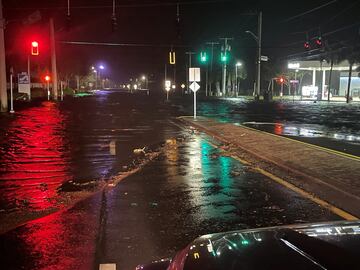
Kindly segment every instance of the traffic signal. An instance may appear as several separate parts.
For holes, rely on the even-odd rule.
[[[317,37],[315,41],[315,43],[317,47],[317,48],[321,48],[323,45],[322,38],[321,37]]]
[[[49,77],[51,76],[47,75],[45,77],[45,81],[48,82],[49,82],[51,78]]]
[[[32,41],[31,46],[31,55],[37,55],[35,56],[39,55],[39,45],[37,41]]]
[[[282,84],[283,84],[285,80],[283,79],[285,78],[281,77],[279,79],[279,83]]]
[[[118,23],[117,25],[117,20],[116,15],[113,15],[111,18],[112,32],[115,32],[117,29]]]
[[[305,51],[306,50],[310,50],[311,48],[309,40],[308,42],[307,40],[304,44]]]
[[[207,57],[207,53],[205,52],[201,52],[200,55],[200,60],[202,63],[206,63],[208,59]]]
[[[226,52],[222,52],[221,55],[221,62],[226,63],[228,60],[228,54]]]
[[[176,63],[176,56],[174,51],[170,51],[169,54],[169,62],[171,65],[175,65]]]

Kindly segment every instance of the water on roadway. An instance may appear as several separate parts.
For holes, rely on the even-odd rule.
[[[0,264],[11,269],[99,269],[99,264],[115,263],[118,269],[131,270],[138,264],[174,255],[176,251],[184,247],[199,235],[230,230],[308,222],[335,220],[340,218],[295,193],[284,188],[223,153],[213,146],[212,140],[206,136],[172,126],[173,130],[187,135],[185,140],[169,144],[158,158],[146,166],[139,172],[123,180],[116,188],[97,194],[92,198],[78,204],[68,211],[59,212],[27,224],[0,236]]]
[[[123,170],[134,158],[133,149],[147,147],[163,142],[170,132],[166,121],[171,111],[158,99],[149,97],[145,95],[135,96],[124,93],[100,91],[96,95],[66,100],[62,103],[56,103],[45,101],[36,106],[32,106],[19,111],[13,116],[0,118],[2,128],[0,135],[0,197],[0,212],[9,212],[21,209],[44,210],[52,207],[54,201],[58,195],[57,190],[62,183],[69,181],[85,183],[106,178]]]
[[[198,104],[198,115],[210,117],[214,118],[220,121],[240,124],[275,134],[292,138],[298,140],[332,149],[360,157],[360,103],[353,103],[349,104],[341,103],[314,102],[294,101],[254,102],[239,98],[199,100]],[[192,102],[189,98],[187,105],[182,102],[178,103],[186,114],[192,114]]]
[[[7,269],[88,269],[92,266],[97,270],[99,263],[117,262],[119,269],[132,269],[136,264],[164,256],[169,256],[200,234],[245,228],[340,219],[317,205],[282,187],[233,159],[219,152],[208,137],[180,128],[169,121],[169,116],[176,115],[176,110],[170,105],[164,105],[161,99],[115,92],[100,92],[93,96],[67,100],[63,103],[44,102],[21,110],[14,116],[0,118],[2,128],[0,142],[0,160],[2,165],[0,176],[1,208],[5,211],[14,211],[18,208],[43,209],[50,207],[60,185],[67,180],[80,181],[99,180],[118,173],[133,159],[133,149],[159,144],[170,138],[186,138],[183,142],[179,141],[166,147],[162,155],[138,173],[123,180],[116,188],[104,193],[99,193],[72,208],[26,224],[0,236],[0,263]],[[279,104],[255,106],[252,102],[222,101],[199,102],[200,114],[208,114],[226,121],[241,122],[275,122],[275,118],[284,124],[285,115],[276,116]],[[355,135],[358,125],[356,121],[352,127],[350,116],[348,124],[338,128]],[[192,108],[184,101],[180,101],[181,108]],[[296,116],[297,121],[301,125],[301,116]],[[328,122],[324,129],[331,129]]]

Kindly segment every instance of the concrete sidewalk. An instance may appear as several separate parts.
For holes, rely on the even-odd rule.
[[[180,117],[180,120],[208,134],[225,143],[227,143],[242,153],[246,153],[247,158],[255,160],[257,166],[267,169],[271,166],[277,171],[281,173],[281,177],[304,190],[315,195],[323,200],[360,218],[360,158],[309,144],[249,128],[228,123],[221,123],[208,118],[199,117],[195,120],[191,117]]]

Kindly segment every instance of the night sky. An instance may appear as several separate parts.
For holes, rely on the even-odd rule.
[[[341,0],[335,1],[314,0],[310,1],[267,1],[263,0],[241,1],[182,1],[164,0],[160,1],[150,0],[131,1],[117,0],[118,30],[112,33],[111,24],[111,10],[112,0],[71,0],[71,29],[66,28],[66,0],[39,1],[3,0],[4,14],[9,23],[6,32],[6,40],[8,64],[20,69],[25,68],[26,60],[24,52],[30,39],[38,39],[41,43],[42,57],[38,58],[39,69],[48,67],[48,18],[53,15],[55,22],[59,71],[67,70],[76,73],[83,73],[93,64],[103,63],[106,67],[107,76],[116,80],[126,80],[144,73],[160,74],[167,59],[168,52],[172,45],[176,47],[178,67],[183,67],[186,59],[185,51],[200,51],[208,41],[219,41],[218,37],[233,37],[232,46],[232,61],[238,59],[243,60],[250,74],[253,68],[256,46],[255,42],[245,31],[250,30],[256,33],[257,16],[253,14],[260,10],[263,11],[263,55],[269,56],[272,62],[281,59],[285,59],[290,55],[304,52],[303,46],[307,32],[310,39],[321,34],[329,44],[346,43],[359,36],[360,16],[360,1]],[[137,44],[141,47],[122,47],[70,45],[61,43],[61,41],[77,41]],[[42,21],[31,25],[24,25],[21,20],[36,10],[41,11]],[[180,38],[177,34],[176,19],[176,2],[180,2]],[[331,4],[313,12],[296,18],[291,18],[327,3]],[[337,30],[345,27],[349,28],[337,32]]]

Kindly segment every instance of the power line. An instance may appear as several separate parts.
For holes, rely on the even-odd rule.
[[[339,0],[335,0],[331,1],[322,5],[307,11],[302,13],[289,18],[281,22],[283,23],[288,22],[290,21],[298,18],[311,13],[318,10],[330,5],[338,1]]]
[[[190,46],[186,45],[182,45],[162,44],[155,44],[135,43],[111,43],[97,42],[77,41],[58,41],[59,43],[73,45],[86,45],[105,46],[109,46],[128,47],[164,47],[168,48],[172,47],[185,48],[192,47]]]
[[[342,27],[329,32],[324,33],[320,36],[325,37],[326,37],[334,34],[338,32],[340,32],[351,28],[356,26],[360,25],[360,22],[358,22],[345,26]],[[287,46],[291,46],[302,43],[305,41],[303,40],[299,41],[298,41],[285,45]],[[314,37],[309,40],[313,40],[317,38],[318,37]],[[304,33],[306,33],[305,31]]]
[[[199,1],[195,1],[173,2],[167,2],[155,3],[133,4],[118,4],[117,3],[116,8],[128,8],[149,7],[168,6],[187,5],[191,5],[212,4],[228,2],[234,2],[234,0],[201,0]],[[56,7],[6,7],[3,9],[10,10],[42,10],[63,9],[67,9],[67,6],[60,6]],[[82,5],[84,6],[72,6],[71,9],[112,9],[114,5],[100,5],[92,6],[86,5],[88,6]]]

